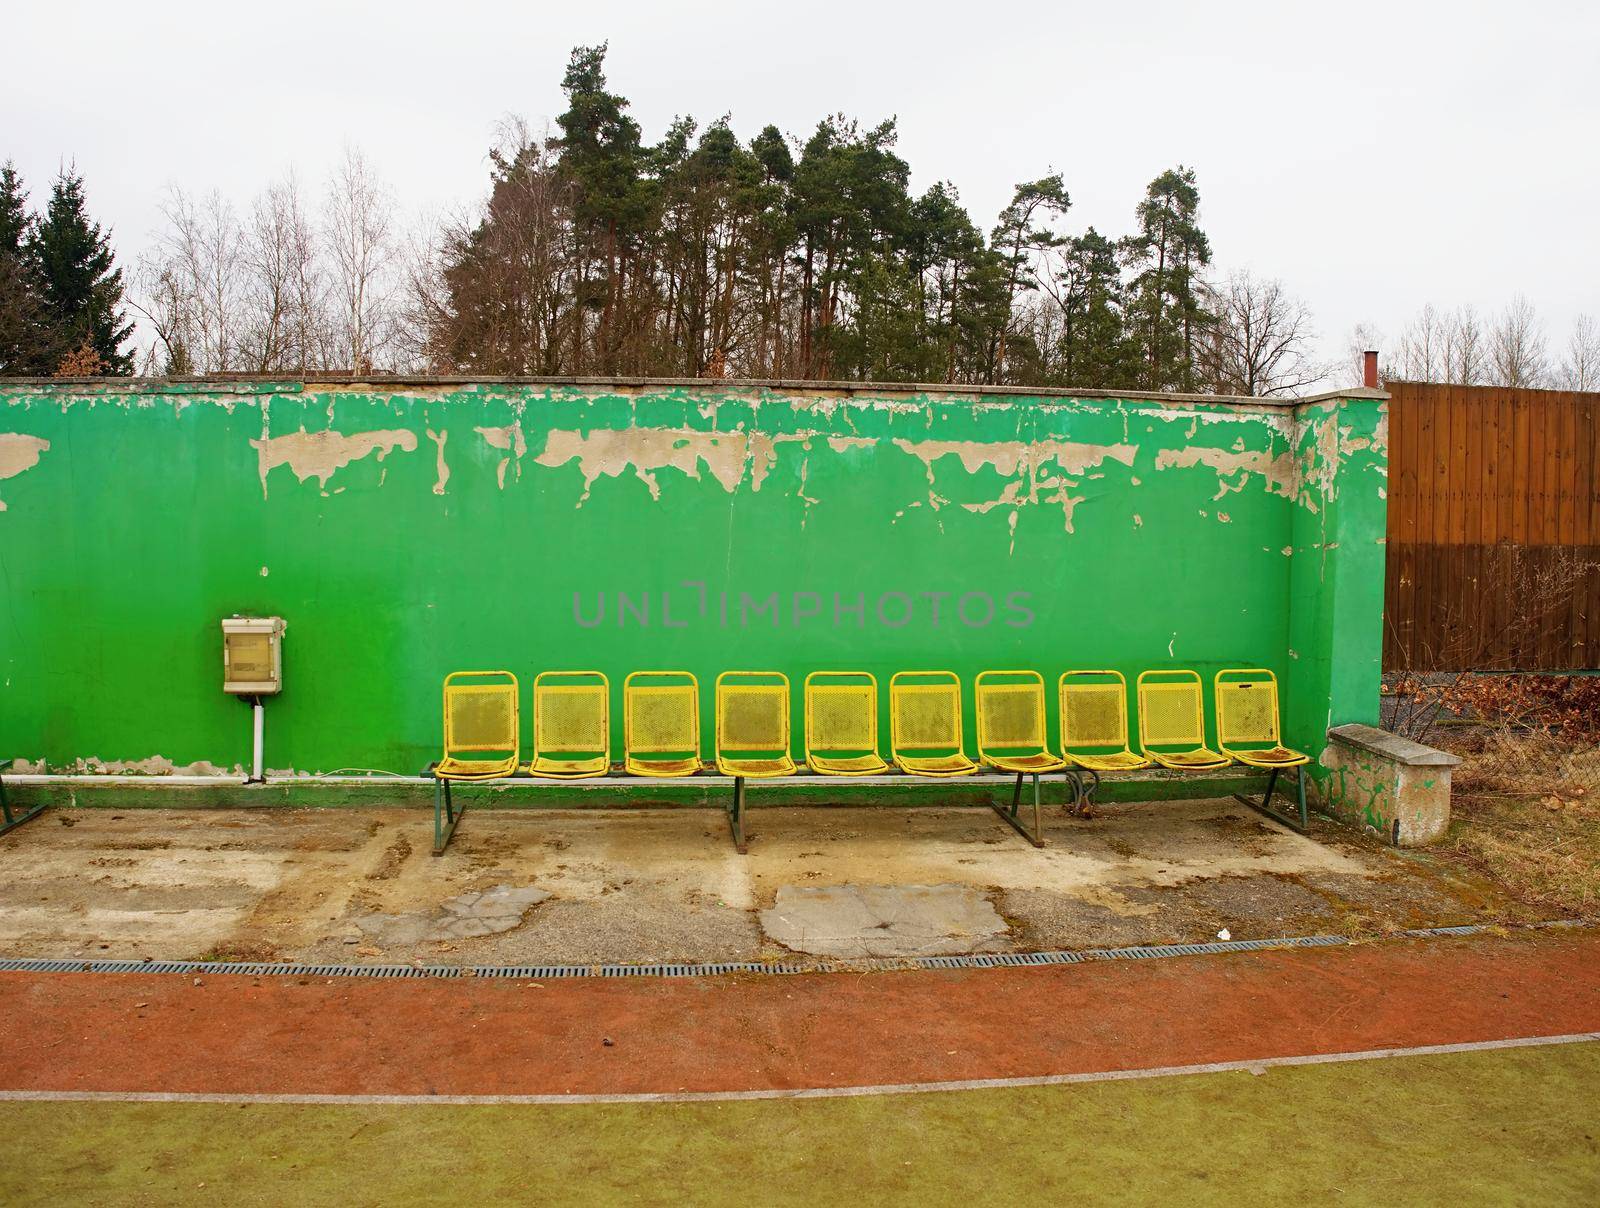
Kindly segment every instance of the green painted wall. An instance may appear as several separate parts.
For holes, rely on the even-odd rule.
[[[1114,668],[1269,666],[1284,680],[1290,740],[1320,752],[1328,722],[1376,720],[1385,454],[1382,400],[1362,396],[1283,407],[1192,400],[683,385],[432,384],[399,386],[296,384],[82,386],[0,385],[0,752],[33,770],[220,771],[249,762],[249,710],[220,691],[219,617],[239,613],[285,616],[285,694],[268,702],[268,768],[314,773],[356,768],[414,773],[438,752],[438,683],[450,669],[507,667],[529,682],[537,669],[597,666],[619,681],[634,668],[689,668],[708,685],[723,668],[777,667],[798,682],[812,668],[952,668],[968,678],[983,667]]]

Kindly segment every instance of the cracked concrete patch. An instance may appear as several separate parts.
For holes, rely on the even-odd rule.
[[[946,885],[847,885],[820,887],[780,886],[773,907],[760,913],[763,929],[770,939],[794,951],[814,955],[852,958],[928,956],[1004,950],[1008,926],[985,895],[972,886]]]
[[[436,911],[413,914],[389,914],[375,913],[357,917],[354,921],[368,939],[387,947],[410,945],[422,942],[477,938],[509,931],[521,924],[527,911],[553,895],[539,888],[498,885],[484,891],[466,893],[444,901]]]

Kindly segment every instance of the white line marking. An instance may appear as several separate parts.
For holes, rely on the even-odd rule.
[[[1600,1041],[1600,1032],[1583,1033],[1325,1054],[1316,1054],[1190,1065],[1023,1077],[880,1085],[735,1091],[591,1094],[473,1095],[238,1093],[105,1091],[0,1090],[0,1102],[89,1102],[318,1105],[322,1106],[505,1105],[537,1106],[678,1103],[824,1099],[1052,1086],[1236,1072],[1264,1073],[1267,1069],[1549,1046]]]

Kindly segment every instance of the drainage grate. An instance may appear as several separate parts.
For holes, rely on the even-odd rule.
[[[1313,935],[1281,938],[1135,946],[1107,949],[869,959],[849,962],[727,962],[525,966],[359,965],[197,961],[157,961],[31,958],[0,958],[0,972],[45,973],[121,973],[376,978],[380,979],[451,978],[545,979],[659,977],[704,977],[738,973],[788,975],[842,972],[1039,967],[1097,961],[1147,960],[1279,949],[1340,946],[1354,941],[1344,935]],[[1396,934],[1403,938],[1468,937],[1490,930],[1481,924],[1405,930]],[[1530,930],[1595,926],[1597,920],[1565,919],[1521,925],[1508,930]]]

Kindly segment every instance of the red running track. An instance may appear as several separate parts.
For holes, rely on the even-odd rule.
[[[1600,934],[1546,934],[1443,939],[1038,968],[856,974],[552,980],[295,978],[118,974],[0,974],[0,1091],[413,1095],[627,1094],[841,1087],[1047,1076],[1509,1039],[1600,1031]]]

